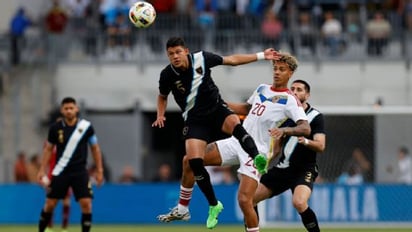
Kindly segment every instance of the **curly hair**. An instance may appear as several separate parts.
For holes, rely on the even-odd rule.
[[[274,67],[276,63],[277,62],[281,62],[285,63],[289,66],[290,70],[294,72],[297,68],[298,66],[298,62],[296,58],[289,53],[285,52],[280,52],[280,58],[278,60],[274,61],[272,61]]]

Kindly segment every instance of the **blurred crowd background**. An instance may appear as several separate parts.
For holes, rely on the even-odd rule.
[[[56,62],[69,60],[74,62],[97,61],[128,61],[164,59],[162,42],[172,33],[184,36],[192,49],[211,49],[217,52],[228,53],[240,51],[250,51],[269,46],[290,51],[302,60],[357,59],[396,59],[401,60],[410,59],[410,51],[406,49],[412,29],[412,1],[408,0],[242,0],[157,0],[147,1],[153,4],[157,11],[157,20],[151,28],[136,30],[128,20],[128,9],[135,0],[36,0],[29,3],[23,3],[15,11],[10,20],[10,28],[2,33],[1,39],[2,49],[6,49],[5,44],[11,43],[11,58],[2,58],[3,67],[7,61],[14,65],[20,62]]]

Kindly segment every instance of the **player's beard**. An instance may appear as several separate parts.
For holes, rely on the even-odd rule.
[[[76,122],[76,114],[69,113],[65,115],[65,120],[70,123],[74,122],[75,120]]]

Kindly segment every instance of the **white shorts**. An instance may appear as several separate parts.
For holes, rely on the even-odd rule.
[[[233,136],[227,139],[216,141],[217,146],[222,160],[222,166],[227,166],[240,165],[238,172],[239,173],[243,174],[252,178],[259,182],[261,176],[257,170],[254,166],[252,158],[245,152],[236,138]]]

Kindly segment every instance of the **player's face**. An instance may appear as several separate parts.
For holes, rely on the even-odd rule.
[[[63,116],[67,121],[71,121],[76,118],[79,110],[76,104],[72,103],[66,103],[61,106],[61,113]]]
[[[306,90],[304,84],[300,83],[293,83],[290,88],[293,93],[294,93],[301,103],[304,103],[309,98],[309,94]]]
[[[188,48],[186,48],[182,46],[177,46],[175,47],[171,47],[167,48],[167,55],[171,64],[175,67],[177,68],[186,69],[188,66],[188,60],[187,56],[189,52]]]
[[[274,74],[274,87],[277,88],[287,88],[288,82],[291,77],[293,73],[287,64],[288,63],[275,61],[273,66]]]

